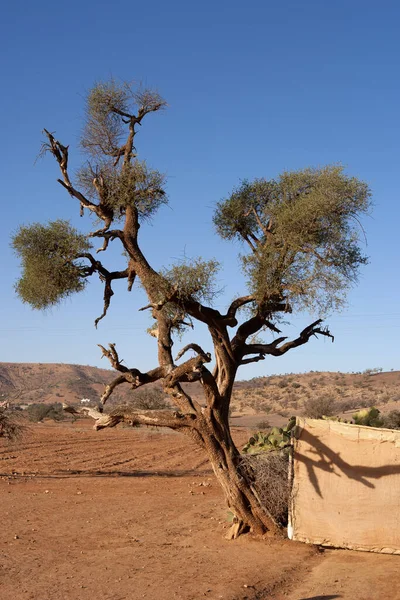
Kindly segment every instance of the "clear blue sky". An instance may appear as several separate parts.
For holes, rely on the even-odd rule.
[[[275,177],[283,170],[341,162],[350,173],[368,182],[373,190],[374,214],[363,223],[367,232],[370,263],[363,271],[359,285],[351,292],[347,310],[326,320],[336,338],[334,342],[312,339],[309,344],[286,355],[242,368],[241,379],[273,373],[325,370],[356,371],[371,367],[400,369],[399,244],[399,207],[400,7],[396,1],[345,0],[257,1],[150,2],[85,0],[60,3],[40,0],[36,2],[8,3],[2,8],[0,31],[2,90],[0,97],[1,144],[0,149],[2,208],[0,361],[67,362],[105,366],[96,343],[115,342],[127,365],[145,369],[155,366],[155,341],[143,331],[149,323],[137,309],[146,302],[139,290],[129,295],[121,285],[106,320],[95,330],[92,322],[102,309],[101,290],[97,284],[59,307],[42,315],[19,302],[12,288],[18,274],[18,262],[9,248],[9,236],[20,224],[66,217],[82,229],[88,223],[78,217],[78,206],[57,183],[58,171],[50,157],[35,164],[44,127],[56,132],[62,142],[71,146],[72,167],[82,159],[76,147],[82,116],[83,94],[95,81],[109,77],[140,81],[159,90],[169,103],[168,111],[148,117],[137,138],[139,155],[168,176],[169,208],[163,208],[150,227],[142,228],[141,243],[156,268],[184,255],[221,258],[225,266],[218,281],[226,293],[217,302],[222,309],[243,284],[237,274],[237,247],[216,239],[211,222],[214,203],[229,193],[241,178]],[[313,318],[302,314],[284,330],[292,337]],[[211,349],[204,331],[198,337],[206,351]]]

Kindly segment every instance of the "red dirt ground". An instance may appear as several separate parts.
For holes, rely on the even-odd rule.
[[[282,599],[297,600],[328,600],[333,598],[367,600],[400,599],[400,557],[338,551],[319,552],[313,547],[273,538],[256,539],[249,535],[230,542],[223,538],[228,525],[222,496],[204,455],[182,436],[169,432],[122,428],[95,433],[90,422],[79,421],[73,425],[47,423],[33,426],[18,444],[0,444],[0,495],[3,520],[0,536],[0,596],[2,600],[134,600],[142,598],[153,600],[197,600],[201,598],[231,600]]]

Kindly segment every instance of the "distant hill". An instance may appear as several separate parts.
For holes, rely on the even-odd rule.
[[[360,373],[312,372],[304,374],[275,375],[267,377],[260,377],[247,381],[238,381],[234,387],[231,412],[233,416],[277,413],[283,416],[301,413],[305,404],[316,398],[330,398],[341,406],[341,412],[350,411],[357,407],[377,405],[381,407],[400,408],[400,370],[382,373]],[[105,385],[115,377],[115,371],[82,365],[37,363],[0,363],[0,397],[7,398],[13,403],[25,404],[35,402],[50,403],[64,401],[73,403],[85,398],[96,400],[100,397]],[[128,402],[134,392],[125,384],[118,387],[113,397],[113,403]],[[199,383],[184,386],[194,398],[202,403],[202,390]]]
[[[324,398],[332,400],[337,406],[339,413],[351,412],[356,408],[366,406],[377,406],[386,411],[385,404],[391,409],[400,407],[400,371],[396,371],[377,373],[366,372],[362,373],[312,372],[301,374],[278,375],[267,377],[260,377],[247,381],[240,381],[235,384],[232,403],[233,410],[239,414],[279,413],[285,416],[293,414],[301,414],[305,405],[318,398]]]
[[[114,376],[112,371],[95,367],[69,364],[25,363],[0,363],[0,395],[7,397],[14,403],[26,403],[39,402],[50,403],[64,401],[72,402],[79,401],[83,398],[97,399],[102,392],[104,385],[110,381]],[[129,387],[125,386],[121,390],[124,397]]]
[[[116,371],[89,366],[70,364],[34,363],[2,363],[0,365],[0,399],[9,399],[11,403],[16,404],[66,402],[73,403],[85,398],[92,400],[98,400],[104,390],[104,386],[117,376]],[[127,383],[117,387],[109,402],[117,403],[128,402],[134,392]],[[194,397],[200,399],[201,391],[201,385],[197,383],[191,387]],[[150,385],[161,386],[158,382]]]

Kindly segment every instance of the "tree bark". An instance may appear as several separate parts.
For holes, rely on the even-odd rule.
[[[262,535],[268,531],[276,533],[280,530],[271,518],[260,504],[252,484],[240,470],[241,456],[231,436],[228,421],[221,417],[219,411],[206,409],[201,419],[194,425],[202,440],[202,445],[206,452],[217,480],[223,490],[226,502],[228,507],[234,515],[233,526],[229,537],[236,537],[246,530]]]

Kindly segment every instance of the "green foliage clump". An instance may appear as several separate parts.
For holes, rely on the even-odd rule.
[[[108,81],[96,83],[90,90],[86,99],[86,121],[81,140],[81,147],[92,156],[103,155],[112,155],[115,149],[120,146],[123,133],[123,124],[120,113],[127,113],[132,94],[129,85],[118,83],[114,78]]]
[[[154,300],[160,304],[162,313],[169,321],[175,333],[182,335],[186,328],[191,325],[191,319],[187,315],[184,304],[191,301],[198,302],[205,302],[211,304],[219,292],[215,283],[215,276],[219,268],[219,263],[213,259],[207,261],[199,257],[191,260],[187,259],[160,271],[153,279],[152,292]],[[157,335],[157,324],[146,330],[152,335]]]
[[[81,146],[94,162],[86,164],[77,172],[77,182],[88,198],[94,199],[104,209],[112,211],[115,219],[124,214],[124,209],[128,206],[134,206],[137,210],[140,218],[150,218],[161,205],[166,203],[167,199],[164,189],[165,176],[159,172],[148,167],[145,161],[136,160],[136,150],[132,143],[136,128],[146,114],[163,109],[166,105],[165,100],[155,91],[139,88],[134,90],[132,85],[112,79],[108,81],[96,83],[86,97],[86,116],[81,138]],[[129,141],[123,142],[123,136],[129,125]]]
[[[92,156],[104,155],[115,156],[115,152],[121,144],[121,140],[123,133],[124,124],[133,114],[133,107],[137,106],[139,119],[144,113],[156,111],[167,106],[165,101],[156,91],[139,88],[134,90],[130,84],[112,79],[104,82],[97,82],[90,90],[86,99],[86,120],[81,139],[81,147]]]
[[[252,183],[245,181],[226,199],[218,203],[214,219],[217,232],[225,239],[238,239],[248,243],[251,249],[249,254],[242,256],[243,267],[248,279],[249,286],[259,303],[285,298],[293,308],[319,309],[320,314],[341,307],[349,285],[356,281],[359,267],[366,262],[359,245],[360,230],[359,217],[369,211],[370,192],[368,186],[355,178],[346,176],[341,166],[328,166],[322,168],[283,173],[278,180],[268,181],[260,178]]]
[[[268,433],[258,432],[253,435],[242,449],[242,452],[246,454],[255,454],[261,452],[270,452],[284,449],[290,445],[291,432],[295,425],[296,421],[296,417],[291,417],[287,425],[283,428],[273,427]]]
[[[161,273],[165,281],[168,283],[171,290],[176,290],[175,299],[177,302],[191,299],[199,302],[203,301],[210,302],[214,299],[218,292],[215,286],[215,276],[219,269],[219,263],[214,259],[206,261],[199,257],[194,259],[182,261],[181,263],[172,266]]]
[[[375,427],[382,427],[384,424],[384,419],[380,415],[379,409],[373,407],[362,409],[353,415],[352,417],[356,425],[361,425]]]
[[[357,425],[375,427],[379,428],[382,427],[390,429],[400,429],[400,411],[394,410],[383,416],[377,407],[366,407],[353,414],[353,423]],[[335,420],[347,423],[348,421],[335,417],[323,417],[324,419],[331,420]]]
[[[148,167],[145,161],[135,160],[128,164],[118,167],[109,160],[102,160],[94,167],[89,163],[82,167],[77,173],[77,182],[89,198],[98,200],[101,204],[116,212],[114,214],[122,217],[124,209],[128,206],[135,206],[141,219],[151,218],[161,205],[167,204],[167,197],[164,190],[165,176],[161,173]]]
[[[256,236],[259,228],[257,220],[258,211],[262,206],[264,198],[273,193],[276,184],[274,181],[256,180],[253,184],[245,179],[238,188],[234,190],[229,198],[217,203],[217,208],[213,220],[218,234],[224,239],[232,240],[236,239],[240,241],[247,240],[257,241]]]
[[[86,282],[82,278],[83,263],[75,258],[85,252],[91,247],[85,236],[80,234],[67,221],[57,220],[45,225],[37,223],[29,226],[22,226],[12,238],[12,247],[22,262],[22,277],[16,282],[15,289],[22,301],[29,304],[36,309],[44,309],[57,304],[63,299],[76,292],[83,291]]]

